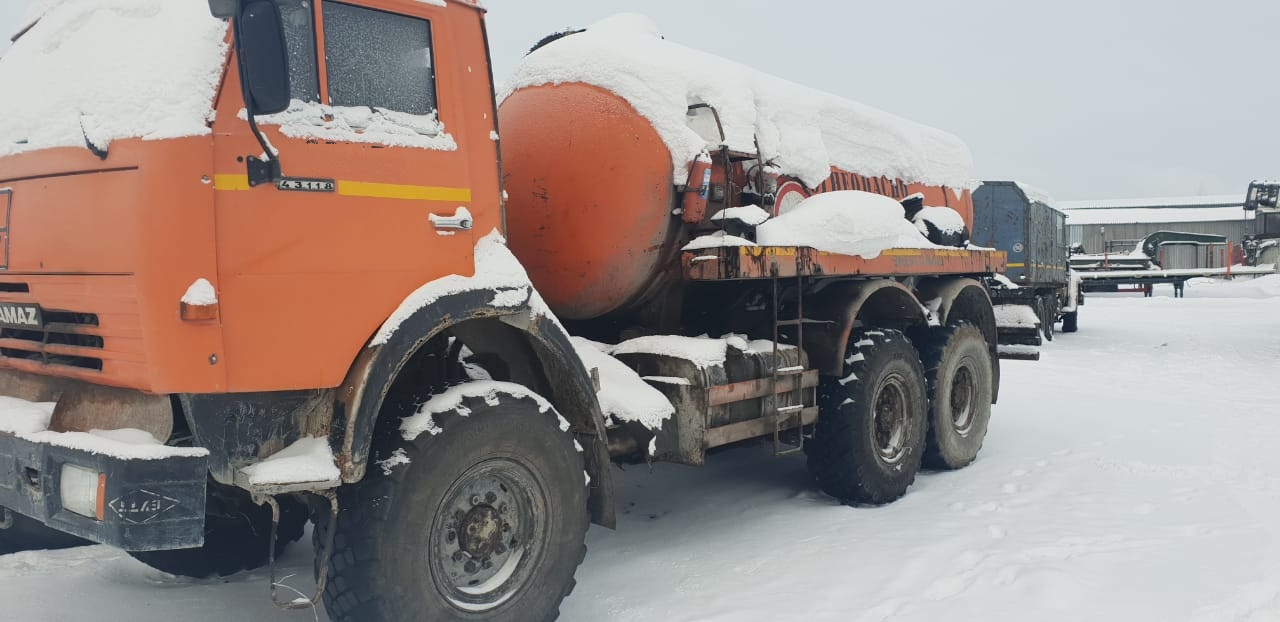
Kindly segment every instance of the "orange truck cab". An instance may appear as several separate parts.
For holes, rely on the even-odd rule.
[[[200,1],[130,0],[138,11],[107,3],[57,3],[19,37],[1,65],[10,106],[0,134],[0,392],[39,411],[30,425],[0,422],[0,505],[63,531],[134,551],[196,547],[204,543],[207,487],[237,484],[258,495],[327,488],[363,477],[378,414],[392,399],[408,408],[422,400],[418,386],[395,378],[434,378],[433,358],[465,342],[471,352],[511,361],[507,376],[550,400],[587,450],[597,509],[608,507],[609,482],[600,416],[590,381],[558,323],[539,307],[527,280],[470,277],[505,249],[493,239],[504,228],[497,130],[482,11],[476,1],[365,0],[210,3],[241,12],[238,54],[228,27]],[[303,474],[255,487],[243,468],[313,435],[328,440],[338,472]],[[144,430],[138,445],[100,430]],[[241,75],[246,49],[258,73]],[[395,33],[372,41],[366,34],[375,30]]]

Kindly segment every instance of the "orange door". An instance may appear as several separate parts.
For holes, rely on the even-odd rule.
[[[366,0],[359,6],[329,1],[290,0],[281,3],[289,43],[294,104],[287,112],[257,120],[280,155],[285,179],[280,187],[270,184],[248,188],[243,159],[263,152],[245,123],[234,62],[227,73],[215,123],[218,276],[230,388],[232,392],[336,386],[359,350],[406,296],[426,281],[450,274],[472,275],[476,231],[463,220],[474,207],[471,168],[466,150],[460,149],[465,113],[450,56],[452,39],[445,24],[444,8],[421,2]]]

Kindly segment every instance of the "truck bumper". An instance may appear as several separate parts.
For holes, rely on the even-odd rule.
[[[53,440],[0,433],[0,506],[32,518],[56,530],[126,550],[142,551],[190,548],[203,545],[207,473],[207,457],[196,450],[173,450],[172,455],[150,456],[146,459],[101,453],[58,441],[59,434],[47,433]]]

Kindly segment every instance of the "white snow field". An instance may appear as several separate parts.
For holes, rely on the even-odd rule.
[[[815,490],[800,457],[774,458],[763,445],[714,454],[703,469],[661,465],[618,472],[619,530],[591,529],[587,558],[560,618],[566,622],[645,621],[684,622],[1008,620],[1239,621],[1280,620],[1280,410],[1275,389],[1280,371],[1280,276],[1251,282],[1189,284],[1186,298],[1123,296],[1093,296],[1081,310],[1081,333],[1057,336],[1038,362],[1005,362],[1002,390],[985,448],[975,464],[959,472],[922,474],[906,497],[884,508],[843,507]],[[261,621],[324,620],[324,612],[276,612],[268,602],[265,570],[221,580],[189,581],[158,573],[111,549],[97,546],[53,552],[27,552],[0,557],[0,601],[4,620]],[[310,590],[310,546],[293,546],[283,560],[290,585]]]

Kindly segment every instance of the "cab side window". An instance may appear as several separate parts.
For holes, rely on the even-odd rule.
[[[323,4],[323,15],[329,98],[332,106],[372,107],[419,115],[433,114],[437,109],[432,41],[430,23],[426,20],[325,0]]]
[[[280,10],[284,29],[289,65],[291,98],[307,102],[319,102],[320,98],[315,33],[313,14],[313,4],[311,0],[275,0]]]

